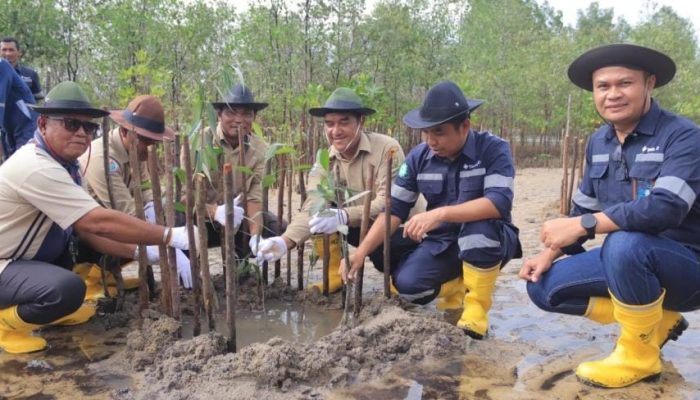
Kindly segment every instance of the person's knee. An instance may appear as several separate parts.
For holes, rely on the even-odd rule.
[[[64,314],[59,316],[67,315],[77,310],[81,305],[85,297],[86,287],[84,282],[78,275],[71,273],[61,273],[54,277],[52,286],[43,297],[43,301],[48,313],[55,314],[53,313]]]
[[[526,288],[528,295],[533,303],[539,308],[545,311],[551,312],[555,310],[552,304],[550,304],[549,297],[546,292],[545,287],[541,282],[526,282]]]
[[[620,276],[629,273],[630,268],[637,268],[643,266],[640,259],[644,250],[643,238],[644,234],[637,232],[618,231],[609,234],[604,241],[601,251],[601,257],[605,266],[606,274],[614,276]]]

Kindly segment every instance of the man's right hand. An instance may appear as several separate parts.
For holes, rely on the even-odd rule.
[[[351,281],[356,281],[358,273],[364,266],[365,256],[355,252],[349,256],[350,265],[348,267],[345,262],[345,259],[341,259],[339,270],[339,272],[344,282],[347,283],[349,279]]]
[[[279,260],[287,253],[288,249],[284,239],[282,236],[277,236],[273,237],[267,238],[259,242],[258,247],[258,251],[256,256],[256,260],[259,264],[265,261],[270,262],[274,262]]]
[[[561,254],[548,248],[546,248],[534,257],[525,260],[519,272],[518,276],[522,279],[535,283],[540,279],[541,275],[548,271],[551,267],[554,261]]]

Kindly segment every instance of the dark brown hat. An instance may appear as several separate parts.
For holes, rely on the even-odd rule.
[[[175,131],[164,124],[164,110],[160,101],[157,97],[149,95],[141,95],[133,99],[124,110],[114,110],[110,112],[110,117],[114,122],[127,129],[135,131],[139,135],[158,141],[162,141],[164,137],[166,138],[173,139],[175,135]]]

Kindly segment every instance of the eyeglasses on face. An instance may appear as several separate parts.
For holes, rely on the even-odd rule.
[[[62,121],[65,129],[71,133],[75,133],[79,130],[81,126],[86,134],[89,135],[94,136],[99,128],[98,124],[92,122],[79,120],[74,118],[50,116],[46,118],[54,120]]]

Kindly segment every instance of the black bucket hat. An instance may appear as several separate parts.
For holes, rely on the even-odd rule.
[[[421,129],[439,125],[456,117],[465,113],[469,114],[483,104],[484,100],[470,99],[465,97],[461,89],[453,81],[441,81],[429,89],[424,99],[423,103],[420,107],[410,111],[403,116],[403,122],[409,127],[415,129]]]
[[[224,99],[217,102],[211,102],[212,106],[217,109],[221,109],[226,106],[231,107],[242,107],[251,109],[257,112],[267,107],[269,103],[259,102],[255,101],[252,91],[246,86],[239,83],[231,87],[228,92],[224,97]]]
[[[312,116],[321,117],[328,113],[339,112],[352,112],[359,113],[363,115],[370,115],[376,112],[374,109],[363,106],[361,98],[352,89],[344,87],[339,87],[331,94],[322,107],[310,108],[309,112]]]
[[[593,90],[592,76],[595,71],[601,68],[611,66],[623,66],[637,68],[656,76],[656,87],[660,87],[670,82],[675,75],[676,65],[670,57],[656,50],[632,44],[612,44],[598,47],[589,50],[574,60],[568,68],[568,75],[570,80],[579,87],[589,91]]]
[[[58,84],[46,95],[44,104],[42,106],[31,104],[26,105],[41,114],[48,115],[52,114],[77,115],[85,115],[94,118],[105,117],[109,112],[92,106],[89,101],[87,96],[80,86],[76,83],[71,81],[66,81]]]

